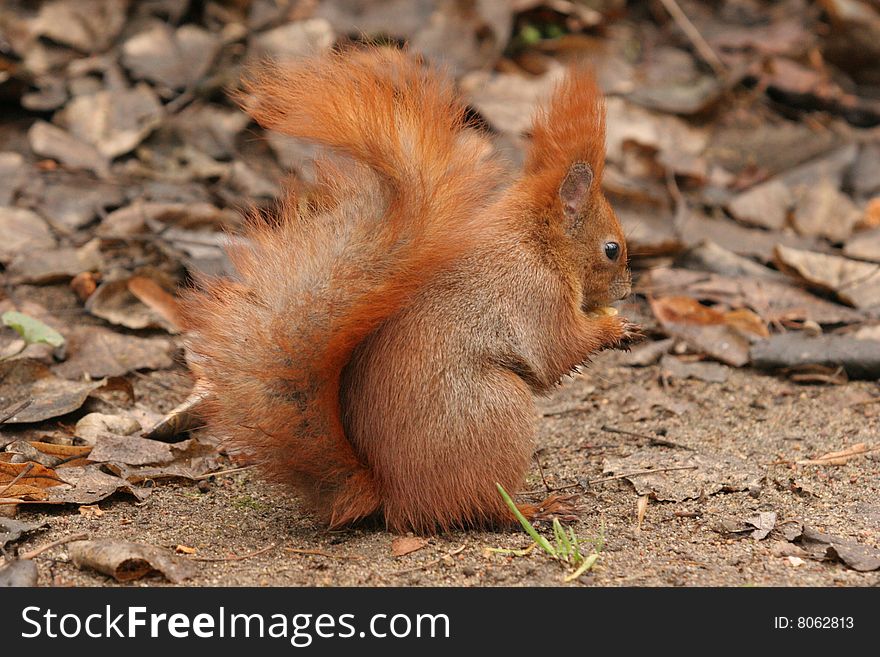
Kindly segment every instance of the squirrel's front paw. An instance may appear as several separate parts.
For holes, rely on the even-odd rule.
[[[619,349],[629,349],[630,346],[644,340],[645,336],[640,325],[634,323],[624,318],[621,318],[622,327],[621,328],[621,336],[615,347]]]
[[[608,323],[607,331],[604,337],[604,349],[617,349],[628,350],[630,346],[642,340],[644,335],[640,326],[623,317],[617,316],[606,318]]]

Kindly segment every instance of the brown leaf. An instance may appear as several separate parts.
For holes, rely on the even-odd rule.
[[[21,537],[46,527],[48,523],[32,523],[20,521],[12,518],[8,518],[0,517],[0,549],[4,549],[11,543],[18,541]],[[2,484],[0,484],[0,490],[2,490]]]
[[[783,246],[776,246],[775,257],[781,269],[815,287],[834,292],[841,301],[857,308],[868,308],[880,305],[880,264],[858,261],[838,256],[788,248]]]
[[[58,477],[65,485],[52,488],[45,499],[46,503],[71,503],[79,505],[94,504],[118,492],[124,492],[133,496],[140,502],[150,495],[150,489],[137,487],[119,477],[102,472],[96,464],[88,466],[59,468],[56,473]]]
[[[169,444],[133,436],[99,435],[96,440],[95,445],[89,456],[89,460],[95,462],[112,462],[133,465],[166,464],[174,460],[175,456]]]
[[[164,319],[167,324],[177,332],[182,328],[182,319],[180,315],[179,305],[175,297],[167,292],[157,283],[155,279],[144,276],[133,276],[127,280],[128,291],[144,304],[153,310]]]
[[[68,247],[50,250],[44,250],[23,252],[11,262],[8,268],[9,272],[17,282],[44,284],[67,280],[83,272],[99,270],[103,267],[104,261],[100,251],[100,245],[99,240],[93,240],[79,248],[72,248]]]
[[[160,123],[163,109],[155,93],[145,85],[141,84],[131,89],[102,90],[95,93],[76,96],[56,115],[56,120],[70,132],[73,137],[94,147],[102,157],[110,159],[130,152]]]
[[[35,252],[54,248],[56,244],[48,225],[39,215],[27,209],[11,207],[0,207],[0,264],[10,262],[14,257],[24,252]]]
[[[398,557],[414,552],[423,548],[428,545],[428,541],[420,537],[405,536],[393,538],[391,546],[393,556]]]
[[[754,275],[736,276],[723,276],[681,269],[657,268],[643,275],[637,289],[658,296],[685,295],[731,307],[748,307],[766,322],[778,322],[811,320],[819,324],[834,324],[859,322],[864,320],[864,316],[851,308],[825,300],[792,285],[786,280],[779,281],[758,279]]]
[[[846,244],[843,251],[844,255],[848,257],[880,263],[880,228],[873,228],[875,229],[856,234]]]
[[[656,447],[644,447],[625,457],[607,457],[603,464],[603,474],[614,475],[647,470],[661,470],[655,473],[632,475],[625,477],[634,487],[638,495],[649,495],[659,501],[681,501],[687,499],[696,499],[704,495],[712,495],[720,492],[758,489],[764,473],[757,464],[745,461],[735,456],[717,453],[708,455]],[[692,469],[681,469],[661,471],[665,468],[677,468],[697,466]]]
[[[43,466],[37,463],[11,463],[0,461],[0,496],[13,498],[15,497],[31,499],[46,499],[46,489],[61,486],[64,482],[55,470]]]
[[[128,0],[79,0],[74,3],[63,0],[52,0],[41,5],[39,13],[32,28],[35,34],[45,36],[55,42],[71,46],[84,53],[100,52],[109,47],[122,29],[126,19]]]
[[[169,368],[173,365],[172,354],[174,347],[170,340],[156,337],[144,338],[119,333],[102,327],[92,326],[78,326],[66,334],[68,359],[53,368],[54,373],[69,379],[80,379],[85,374],[95,377],[120,376],[135,370],[148,369],[152,370]]]
[[[31,403],[5,422],[11,424],[18,423],[35,422],[65,414],[80,408],[90,394],[104,384],[100,381],[71,381],[58,377],[45,365],[35,360],[25,358],[10,361],[0,362],[0,398],[11,405],[30,400]]]
[[[65,130],[41,120],[37,120],[27,134],[32,151],[37,155],[51,158],[73,169],[85,169],[93,172],[104,179],[109,175],[109,159],[103,155],[91,144],[74,136]]]
[[[861,212],[847,195],[843,194],[834,182],[825,179],[817,184],[809,186],[799,197],[793,211],[793,225],[800,235],[824,237],[835,243],[841,243],[847,240],[861,217]]]
[[[742,367],[749,362],[749,335],[754,335],[759,326],[763,327],[763,323],[757,318],[743,321],[744,311],[737,311],[728,318],[727,314],[700,304],[695,298],[682,296],[651,298],[650,305],[655,315],[668,335],[684,340],[700,353],[705,353],[722,362],[735,367]]]
[[[195,565],[163,548],[113,539],[75,541],[67,545],[70,557],[74,564],[81,568],[89,568],[110,576],[121,582],[134,581],[156,571],[173,583],[179,583],[194,576],[196,572]]]
[[[731,213],[738,221],[774,230],[782,229],[787,221],[788,212],[794,201],[793,195],[787,186],[777,179],[756,186],[734,197],[727,206]]]
[[[0,588],[13,587],[35,587],[38,582],[38,572],[36,564],[33,560],[21,559],[13,559],[4,567],[0,569]]]

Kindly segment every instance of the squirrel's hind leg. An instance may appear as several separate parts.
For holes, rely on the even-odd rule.
[[[480,373],[450,373],[447,386],[430,396],[417,394],[422,401],[421,407],[402,405],[395,421],[388,417],[373,435],[385,438],[370,445],[368,460],[381,478],[383,512],[389,530],[425,533],[464,527],[506,527],[514,520],[496,487],[496,481],[513,494],[521,489],[532,457],[535,416],[532,394],[527,385],[512,372],[499,368]],[[428,406],[423,401],[427,399],[433,402]]]

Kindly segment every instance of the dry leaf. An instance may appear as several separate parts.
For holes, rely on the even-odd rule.
[[[152,278],[141,276],[133,276],[127,280],[127,290],[145,305],[153,310],[164,319],[168,327],[172,328],[174,332],[179,332],[182,326],[182,321],[178,303],[175,297],[166,291]]]
[[[10,406],[26,401],[31,403],[5,422],[10,424],[35,422],[63,415],[80,408],[88,396],[103,385],[103,381],[71,381],[55,376],[46,365],[32,359],[25,358],[8,361],[0,361],[0,397]]]
[[[422,537],[405,536],[403,537],[397,537],[392,540],[391,548],[393,556],[398,557],[414,552],[423,548],[428,545],[428,541]]]
[[[89,518],[95,518],[100,517],[104,515],[104,511],[100,509],[100,507],[96,505],[82,505],[77,508],[81,516]]]
[[[164,548],[112,539],[105,540],[75,541],[69,544],[68,548],[71,560],[80,568],[89,568],[110,576],[121,582],[135,581],[153,572],[158,572],[172,583],[179,583],[194,576],[196,571],[195,566],[190,562],[175,555]]]
[[[777,246],[775,250],[776,259],[781,269],[803,280],[813,286],[833,292],[844,302],[857,308],[868,308],[880,305],[880,264],[858,261],[838,256],[788,248],[783,246]]]

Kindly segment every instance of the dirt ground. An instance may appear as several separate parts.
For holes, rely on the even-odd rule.
[[[811,559],[780,532],[794,521],[871,547],[880,544],[880,453],[870,453],[840,466],[797,466],[792,462],[876,440],[880,426],[880,397],[877,383],[852,382],[844,386],[802,386],[751,371],[732,371],[727,383],[673,380],[664,389],[658,365],[636,369],[623,364],[626,354],[605,353],[583,374],[566,381],[552,396],[539,402],[541,416],[537,455],[550,487],[583,484],[563,491],[579,493],[580,515],[573,527],[583,542],[604,535],[604,546],[593,569],[569,585],[604,586],[878,586],[880,572],[855,572],[842,563]],[[521,529],[493,532],[458,532],[432,538],[424,548],[400,557],[392,556],[392,533],[367,527],[328,533],[301,511],[295,496],[265,484],[252,469],[195,485],[159,485],[143,504],[118,496],[101,503],[102,517],[83,517],[67,509],[22,511],[18,519],[46,521],[50,528],[20,544],[22,552],[77,532],[95,538],[111,536],[175,549],[179,545],[197,549],[189,558],[221,559],[198,562],[198,574],[188,585],[331,586],[559,586],[571,570],[533,550],[527,557],[487,553],[486,548],[526,548],[531,541]],[[644,449],[649,467],[675,453],[727,457],[755,466],[760,482],[749,490],[708,494],[678,502],[649,501],[640,530],[637,526],[638,493],[627,479],[588,483],[605,477],[604,461],[629,455]],[[41,585],[114,585],[110,578],[72,566],[62,545],[38,557]],[[729,530],[738,523],[770,510],[777,513],[776,528],[763,540]],[[535,500],[544,496],[540,472],[535,465],[527,482]],[[135,585],[164,585],[166,580],[153,575]],[[643,437],[611,433],[601,427],[627,430]],[[652,436],[677,446],[650,445]]]

